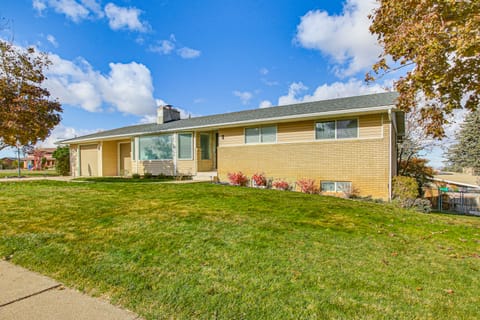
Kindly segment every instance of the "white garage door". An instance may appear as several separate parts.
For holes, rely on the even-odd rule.
[[[91,145],[80,146],[80,157],[81,169],[80,176],[98,176],[98,157],[97,144]]]

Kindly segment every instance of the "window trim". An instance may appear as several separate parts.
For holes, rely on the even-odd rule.
[[[349,118],[332,119],[318,120],[314,121],[314,140],[317,141],[324,141],[343,140],[360,139],[360,122],[359,117],[347,117]],[[356,120],[357,124],[356,137],[348,138],[338,138],[338,129],[337,122],[340,121],[347,121],[349,120]],[[321,123],[323,122],[334,122],[335,124],[335,137],[333,138],[325,139],[321,139],[317,138],[317,123]]]
[[[273,125],[269,125],[255,126],[244,127],[244,145],[250,145],[269,144],[276,144],[278,141],[278,128],[277,124]],[[275,140],[271,142],[263,142],[262,139],[262,128],[266,128],[267,127],[271,127],[275,128]],[[259,131],[259,136],[258,142],[247,142],[246,139],[247,135],[246,134],[246,130],[249,129],[255,129],[256,127]]]
[[[177,148],[176,146],[177,152],[177,159],[180,160],[193,160],[193,141],[194,137],[193,132],[177,132]],[[179,135],[187,135],[185,134],[189,134],[191,139],[190,152],[190,158],[181,158],[180,155],[180,140]]]
[[[343,181],[325,180],[321,180],[320,183],[320,192],[331,192],[336,193],[345,192],[343,191],[338,189],[338,183],[349,183],[350,185],[350,192],[352,189],[352,181]],[[324,191],[322,188],[322,183],[333,183],[334,185],[334,191]]]

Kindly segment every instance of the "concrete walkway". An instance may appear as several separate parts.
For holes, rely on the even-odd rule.
[[[52,279],[30,271],[5,261],[0,261],[0,319],[5,320],[25,320],[29,319],[46,320],[82,320],[93,319],[112,320],[116,319],[121,320],[132,320],[141,318],[132,312],[124,310],[112,305],[107,302],[100,299],[90,297],[79,292],[65,287]]]
[[[4,178],[0,178],[0,182],[6,182],[25,181],[46,180],[65,181],[69,181],[73,179],[73,177],[67,176],[27,176],[25,177],[20,177],[22,178],[14,177]]]

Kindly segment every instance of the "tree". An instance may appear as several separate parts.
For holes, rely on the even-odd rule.
[[[425,106],[420,110],[421,116],[420,121],[429,135],[439,138],[445,135],[443,126],[448,122],[448,116],[456,109],[464,108],[475,111],[480,101],[480,1],[468,0],[402,0],[379,0],[380,5],[370,17],[372,24],[369,29],[377,38],[384,51],[366,76],[366,81],[373,81],[378,77],[403,68],[407,68],[406,75],[395,81],[395,88],[399,94],[396,106],[408,113],[421,96],[425,101]]]
[[[450,148],[447,153],[447,158],[452,167],[460,167],[464,168],[469,167],[473,168],[476,172],[480,172],[480,109],[475,112],[472,112],[467,115],[464,122],[456,136],[457,143]]]
[[[408,162],[404,160],[401,161],[399,175],[404,176],[410,177],[415,179],[418,187],[418,194],[423,196],[423,186],[427,183],[433,178],[434,172],[433,168],[427,165],[428,160],[422,158],[414,157],[410,158]]]
[[[48,137],[51,131],[61,120],[60,114],[63,110],[59,102],[51,99],[49,91],[41,86],[45,78],[43,71],[51,64],[46,54],[38,53],[32,48],[24,50],[16,47],[12,44],[0,40],[0,150],[9,146],[13,147],[30,146]]]
[[[70,157],[69,148],[70,147],[67,146],[63,147],[59,147],[53,152],[52,157],[56,159],[56,171],[61,175],[69,175],[70,169]]]

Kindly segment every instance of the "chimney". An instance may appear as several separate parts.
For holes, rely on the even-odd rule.
[[[157,124],[161,124],[173,121],[180,120],[180,112],[172,107],[171,105],[163,105],[165,106],[160,106],[157,110]]]

